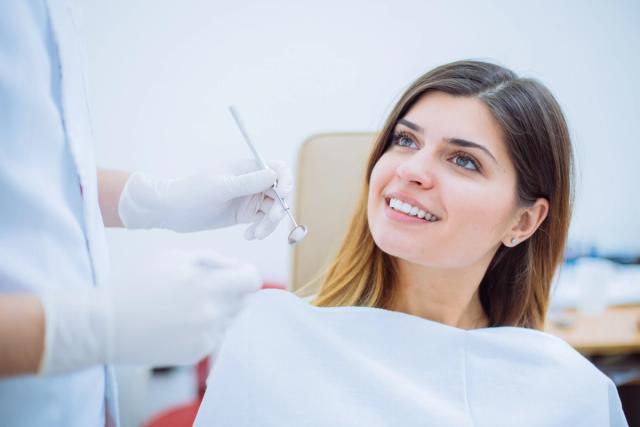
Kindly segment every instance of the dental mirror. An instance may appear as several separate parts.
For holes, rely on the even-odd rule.
[[[278,200],[290,219],[294,227],[289,234],[288,239],[288,243],[291,245],[299,243],[306,237],[308,230],[306,226],[298,224],[293,216],[290,208],[284,199],[279,194],[277,190],[277,180],[272,188]],[[229,106],[229,110],[241,133],[245,141],[259,166],[263,169],[267,169],[266,163],[264,161],[253,145],[244,127],[236,107],[231,105]]]

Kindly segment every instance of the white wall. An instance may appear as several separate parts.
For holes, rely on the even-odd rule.
[[[207,167],[211,160],[249,156],[225,108],[230,102],[238,105],[257,145],[267,158],[280,158],[294,165],[297,148],[304,139],[317,132],[377,130],[395,99],[414,78],[433,67],[452,60],[470,58],[495,60],[523,75],[538,77],[551,88],[567,114],[578,156],[580,177],[572,240],[595,241],[606,251],[640,250],[640,202],[638,198],[640,143],[637,128],[640,116],[640,24],[640,3],[632,1],[407,1],[227,1],[76,0],[85,17],[81,21],[87,52],[87,67],[97,141],[97,156],[100,166],[140,170],[167,176],[185,175]],[[264,242],[244,242],[241,228],[188,235],[160,232],[108,232],[115,266],[141,261],[146,253],[162,247],[210,248],[254,262],[266,279],[286,282],[288,274],[287,226],[281,225],[277,232]]]

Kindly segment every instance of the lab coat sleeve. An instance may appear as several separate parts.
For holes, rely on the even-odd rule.
[[[623,411],[620,399],[616,388],[614,384],[611,380],[608,380],[609,411],[610,427],[628,427],[625,415]]]

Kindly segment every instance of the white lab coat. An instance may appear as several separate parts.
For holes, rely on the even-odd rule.
[[[3,0],[0,4],[0,293],[35,292],[59,289],[66,291],[104,285],[109,267],[103,225],[98,203],[96,168],[93,156],[92,140],[82,66],[71,11],[63,0]],[[24,376],[0,379],[0,426],[104,426],[106,419],[117,418],[115,387],[110,367],[96,366],[72,374],[48,377]]]
[[[467,331],[402,313],[363,307],[317,308],[284,291],[266,290],[255,295],[229,331],[208,380],[208,387],[195,423],[195,427],[234,426],[357,426],[512,427],[584,427],[627,426],[614,384],[564,341],[539,331],[512,327],[485,328]]]

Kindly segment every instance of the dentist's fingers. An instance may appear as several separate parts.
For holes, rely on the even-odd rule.
[[[265,238],[273,232],[277,226],[279,222],[273,222],[266,216],[256,227],[254,231],[255,238],[261,240]]]
[[[255,234],[255,230],[258,225],[265,216],[266,215],[262,212],[258,212],[257,214],[256,212],[256,220],[245,230],[244,235],[245,239],[248,240],[253,240],[256,238]]]
[[[268,216],[269,220],[276,223],[280,221],[284,217],[286,213],[282,205],[279,200],[275,199],[275,195],[271,196],[272,195],[267,194],[262,203],[259,210],[263,212]]]
[[[275,202],[267,214],[271,222],[277,223],[282,220],[282,219],[286,214],[286,212],[282,205],[279,201],[275,201]]]
[[[284,162],[280,161],[270,161],[267,166],[276,173],[278,181],[277,188],[278,193],[283,198],[288,196],[291,192],[293,188],[293,176],[289,168]]]
[[[280,202],[269,197],[265,197],[260,208],[260,212],[256,213],[256,218],[252,225],[245,231],[244,235],[247,240],[259,239],[261,240],[265,238],[274,231],[281,220],[286,216],[286,212],[280,203]]]
[[[202,250],[200,251],[193,251],[193,262],[195,266],[208,271],[208,270],[224,268],[235,267],[242,265],[241,261],[237,259],[231,258],[209,250]]]
[[[198,280],[201,284],[200,287],[206,296],[210,297],[221,303],[218,305],[232,308],[238,305],[244,295],[258,291],[261,287],[263,282],[255,267],[249,264],[241,264],[236,266],[217,269],[213,270],[203,271],[198,275]]]
[[[258,211],[264,213],[265,215],[269,215],[270,210],[276,205],[280,203],[274,200],[274,199],[267,195],[265,195],[258,209]]]

